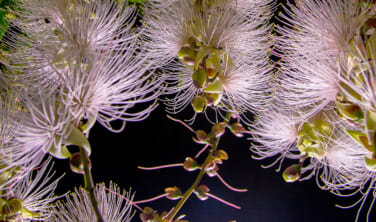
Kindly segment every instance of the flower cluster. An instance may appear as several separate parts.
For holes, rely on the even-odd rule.
[[[145,46],[148,54],[153,60],[154,66],[162,69],[167,77],[167,94],[174,94],[174,98],[166,99],[167,110],[172,113],[179,112],[191,103],[195,113],[205,112],[207,107],[211,107],[215,110],[219,110],[241,114],[251,110],[255,111],[262,110],[266,104],[272,91],[272,75],[269,75],[271,68],[268,58],[269,48],[271,44],[270,31],[270,26],[267,21],[272,15],[273,4],[269,1],[249,0],[238,1],[222,0],[218,1],[204,0],[163,1],[159,0],[155,0],[147,2],[145,13],[145,30],[144,37],[147,42]]]
[[[2,39],[2,46],[6,49],[1,56],[0,99],[0,221],[15,221],[42,220],[48,220],[53,211],[49,204],[57,198],[51,196],[57,181],[48,184],[50,175],[43,176],[39,175],[34,181],[30,180],[30,172],[39,166],[47,154],[60,159],[78,157],[70,153],[75,147],[69,148],[71,144],[82,149],[86,155],[90,155],[91,149],[88,139],[90,128],[97,122],[113,132],[119,132],[125,127],[125,121],[140,121],[147,117],[156,106],[156,99],[160,93],[160,86],[163,79],[154,74],[147,57],[139,54],[140,32],[135,27],[136,11],[126,1],[90,0],[27,0],[14,2],[14,10],[8,9],[12,16],[9,29]],[[112,201],[113,197],[103,199],[97,190],[98,197],[108,209],[107,203],[113,205],[108,214],[120,216],[105,217],[106,221],[121,221],[128,217],[129,207],[120,209],[121,203]],[[83,164],[78,161],[77,168],[77,172],[84,173]],[[112,127],[113,120],[121,123],[119,129]],[[140,108],[134,106],[140,103],[148,103]]]
[[[284,158],[299,160],[295,163],[283,171],[283,178],[289,182],[306,179],[316,175],[318,185],[322,188],[341,194],[343,190],[356,189],[363,195],[361,207],[365,203],[367,195],[374,189],[374,183],[376,176],[376,151],[375,134],[376,130],[375,79],[374,55],[376,48],[375,3],[371,1],[349,1],[343,0],[319,1],[303,0],[287,6],[280,18],[283,25],[278,27],[276,54],[282,58],[280,71],[277,75],[278,86],[273,100],[274,104],[270,110],[260,115],[254,127],[257,143],[252,148],[256,154],[256,158],[262,159],[273,156],[278,155],[277,159],[273,164],[280,162],[280,167]]]

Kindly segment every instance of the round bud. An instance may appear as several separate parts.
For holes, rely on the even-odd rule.
[[[226,127],[225,123],[219,122],[221,123],[217,123],[212,126],[211,132],[214,136],[215,134],[215,137],[219,137],[223,135],[225,132],[225,125]]]
[[[210,191],[209,188],[205,185],[200,185],[200,186],[196,188],[194,192],[199,199],[203,201],[208,199],[208,195],[206,194]]]
[[[223,160],[227,160],[228,158],[228,154],[223,150],[216,150],[215,152],[215,156],[220,159]]]
[[[192,59],[194,60],[196,56],[196,52],[190,47],[183,47],[178,51],[178,55],[179,59],[182,59],[187,58]]]
[[[198,165],[197,161],[190,157],[187,157],[184,162],[183,165],[184,169],[188,171],[195,171],[193,170],[199,169],[199,165]]]
[[[287,182],[293,182],[297,181],[300,177],[301,175],[301,166],[298,164],[294,164],[285,169],[285,171],[283,173],[283,179]]]
[[[246,129],[239,123],[238,122],[231,124],[230,129],[230,131],[237,137],[243,137],[243,133],[241,133],[246,131]]]
[[[2,209],[2,213],[8,216],[11,216],[16,215],[21,213],[22,209],[22,204],[23,206],[22,200],[18,199],[14,198],[16,199],[12,199],[8,201],[7,202],[7,203],[3,205]]]
[[[204,95],[206,98],[208,102],[207,101],[208,105],[209,106],[213,106],[211,105],[217,106],[220,102],[222,98],[223,93],[204,93]]]
[[[201,96],[195,96],[191,102],[191,104],[193,108],[196,113],[200,113],[204,111],[206,107],[207,103],[206,98],[205,98]]]
[[[223,93],[223,81],[217,76],[213,81],[209,83],[209,84],[204,90],[204,92],[211,93]]]
[[[75,152],[77,153],[72,154],[70,158],[70,166],[71,170],[75,173],[82,174],[84,174],[84,166],[82,161],[81,156],[79,152]],[[89,167],[91,170],[91,162],[89,158]]]
[[[207,135],[205,131],[201,130],[197,130],[196,133],[196,137],[195,142],[202,144],[205,144],[207,139]]]
[[[176,200],[181,198],[182,194],[181,190],[177,187],[176,186],[172,187],[169,187],[165,188],[165,192],[167,195],[166,197],[171,200]]]
[[[366,168],[371,171],[376,172],[376,158],[372,157],[372,158],[365,157],[364,159]]]
[[[207,82],[207,75],[206,71],[202,69],[197,69],[199,70],[194,71],[192,75],[192,78],[194,86],[198,89],[201,89],[205,87]]]

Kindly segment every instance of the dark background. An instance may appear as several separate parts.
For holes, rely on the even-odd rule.
[[[250,141],[245,138],[237,138],[227,131],[220,143],[219,148],[226,150],[230,158],[220,166],[219,174],[230,184],[238,188],[248,188],[248,193],[237,193],[226,188],[218,179],[205,176],[202,182],[210,188],[210,192],[233,203],[241,206],[242,210],[236,210],[213,199],[202,201],[198,200],[195,195],[190,198],[179,213],[187,215],[186,219],[192,222],[226,222],[232,220],[243,222],[253,221],[258,222],[322,222],[331,221],[354,222],[358,207],[346,210],[335,207],[335,203],[352,204],[355,198],[341,198],[320,189],[316,186],[314,179],[298,183],[288,184],[282,179],[281,173],[275,173],[275,168],[263,169],[260,165],[265,162],[255,160],[251,158]],[[181,167],[150,171],[139,170],[136,166],[151,166],[182,162],[188,156],[193,156],[203,147],[192,141],[192,133],[181,125],[168,119],[161,104],[144,122],[128,123],[123,132],[119,134],[111,133],[98,124],[92,129],[89,140],[92,146],[92,170],[95,182],[114,182],[124,189],[136,192],[135,200],[141,200],[156,196],[163,193],[165,187],[178,186],[183,192],[191,186],[198,172],[187,172]],[[81,175],[70,173],[68,160],[56,160],[60,172],[64,171],[68,174],[61,181],[58,191],[62,193],[73,189],[73,187],[83,185],[83,179]],[[170,210],[177,202],[165,199],[161,199],[154,202],[140,205],[142,207],[149,206],[161,212]],[[195,129],[209,129],[205,118],[199,116],[196,122],[204,122],[201,126],[194,124]],[[186,112],[174,117],[190,118],[192,114],[191,108],[189,106]],[[139,222],[139,211],[132,221]],[[366,216],[367,206],[361,213]],[[376,216],[372,216],[370,221],[375,221]],[[363,216],[359,221],[366,221]]]
[[[211,193],[228,201],[241,206],[242,210],[236,210],[213,199],[201,202],[193,194],[178,214],[187,214],[186,219],[192,222],[227,222],[233,220],[240,222],[326,222],[332,221],[354,222],[359,205],[349,209],[339,209],[335,204],[349,205],[355,202],[359,197],[341,198],[322,190],[317,187],[315,179],[289,184],[284,181],[280,172],[276,173],[274,168],[263,169],[261,165],[268,162],[253,160],[249,149],[251,142],[248,138],[236,138],[228,130],[221,140],[219,147],[228,153],[229,159],[220,166],[219,173],[228,183],[238,188],[247,188],[249,192],[243,193],[233,192],[225,187],[218,179],[205,176],[201,184],[208,185]],[[150,171],[139,170],[136,166],[152,166],[183,162],[186,156],[193,156],[204,146],[193,143],[192,138],[193,134],[180,124],[172,121],[167,118],[162,104],[144,122],[129,122],[122,133],[116,134],[110,132],[98,124],[92,129],[89,139],[92,147],[92,153],[91,157],[93,165],[92,171],[95,182],[103,182],[107,184],[112,181],[118,184],[121,188],[135,192],[135,200],[142,200],[162,194],[166,187],[178,186],[183,192],[191,186],[198,172],[187,172],[182,167]],[[68,173],[61,181],[57,192],[63,193],[83,184],[82,176],[70,172],[68,160],[56,160],[58,171]],[[142,208],[146,206],[151,207],[159,212],[168,211],[178,202],[165,199],[161,199],[154,202],[140,205]],[[193,126],[194,130],[203,129],[209,132],[210,126],[207,120],[201,114]],[[193,111],[189,106],[184,112],[173,117],[182,119],[191,119]],[[366,216],[370,201],[363,208],[359,222],[366,221]],[[139,222],[139,210],[132,221]],[[374,211],[369,221],[376,221],[376,216]],[[281,7],[277,7],[277,12],[281,11]]]

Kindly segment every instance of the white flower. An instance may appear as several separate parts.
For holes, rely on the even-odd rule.
[[[25,107],[25,110],[19,112],[15,118],[17,118],[21,124],[15,135],[16,147],[11,147],[8,149],[4,149],[5,155],[12,159],[13,166],[25,166],[31,168],[36,167],[48,152],[59,158],[66,158],[68,150],[63,145],[70,145],[66,143],[72,131],[73,126],[70,123],[71,118],[69,115],[69,106],[64,106],[60,101],[62,96],[50,95],[46,94],[42,89],[37,97],[33,98],[24,98],[21,104]]]
[[[137,121],[145,119],[156,106],[156,98],[159,94],[159,89],[163,79],[155,76],[148,64],[148,58],[140,53],[137,30],[133,29],[135,10],[127,6],[127,2],[114,3],[114,1],[72,1],[50,0],[37,1],[35,5],[29,0],[20,5],[25,8],[25,14],[19,13],[17,23],[24,23],[22,31],[27,32],[28,38],[21,38],[21,44],[14,46],[13,42],[8,43],[18,50],[11,57],[10,69],[15,72],[23,72],[18,77],[19,84],[26,88],[31,96],[38,96],[39,89],[43,87],[46,94],[62,94],[64,98],[62,100],[72,117],[72,124],[77,127],[81,120],[88,121],[90,126],[97,120],[108,129],[114,131],[121,131],[123,127],[119,130],[113,129],[110,123],[115,120],[128,121]],[[137,103],[151,102],[152,104],[143,108],[133,108]],[[38,21],[39,25],[45,27],[38,29],[27,28],[33,26],[33,21]],[[41,12],[37,7],[42,7]]]
[[[131,221],[133,215],[131,209],[132,206],[130,201],[134,198],[128,193],[124,191],[120,194],[120,189],[114,184],[111,181],[108,190],[104,184],[97,184],[95,190],[95,194],[98,204],[99,211],[102,217],[105,222],[122,222]],[[97,221],[96,216],[91,204],[88,192],[83,189],[76,189],[74,193],[66,197],[66,202],[59,201],[57,204],[57,207],[55,211],[55,221],[64,222],[64,221],[71,222],[88,222]],[[127,197],[125,201],[123,197]]]
[[[342,63],[346,51],[348,43],[358,30],[363,20],[363,12],[361,7],[348,0],[330,1],[306,0],[297,2],[296,6],[289,4],[290,9],[285,8],[286,13],[279,16],[284,25],[276,28],[280,36],[276,38],[278,47],[281,51],[283,59],[281,73],[279,73],[280,88],[278,92],[280,95],[280,103],[288,109],[299,109],[311,106],[306,112],[311,115],[320,110],[330,102],[335,100],[339,90],[339,73],[342,68],[347,66]]]
[[[42,168],[37,173],[30,171],[28,175],[17,181],[8,188],[6,195],[1,196],[0,200],[3,211],[0,216],[1,220],[5,220],[28,221],[47,221],[51,218],[53,207],[54,209],[53,203],[58,197],[54,196],[55,189],[60,178],[53,178],[54,174],[50,172],[53,165],[50,165],[50,158],[43,163]],[[4,209],[8,209],[5,212]]]
[[[271,13],[272,5],[269,1],[252,0],[239,2],[235,1],[184,1],[152,1],[146,4],[145,15],[145,29],[144,36],[149,57],[153,60],[156,67],[160,67],[167,77],[167,94],[176,94],[173,99],[167,102],[168,110],[173,113],[179,112],[192,102],[195,96],[207,97],[208,105],[216,109],[238,113],[243,113],[249,110],[261,110],[267,101],[272,89],[272,76],[268,75],[271,69],[268,58],[268,49],[270,45],[270,27],[267,23]],[[196,76],[197,71],[205,73]],[[240,4],[247,6],[242,8]],[[179,55],[179,61],[175,60]]]

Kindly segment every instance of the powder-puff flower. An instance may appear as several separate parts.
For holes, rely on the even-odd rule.
[[[270,45],[269,25],[266,20],[270,18],[272,7],[271,2],[254,0],[244,1],[170,1],[164,2],[156,0],[146,4],[145,15],[145,46],[156,67],[160,67],[167,76],[167,82],[169,86],[166,93],[176,93],[174,98],[167,102],[168,110],[173,113],[178,113],[191,102],[196,112],[203,112],[206,106],[211,106],[217,109],[238,113],[242,113],[249,109],[253,110],[262,109],[270,95],[272,78],[269,74],[270,68],[268,58],[268,49]],[[247,6],[242,8],[240,4]]]
[[[28,175],[17,181],[7,188],[6,193],[0,197],[0,203],[2,211],[0,215],[0,219],[6,221],[48,221],[51,217],[54,208],[53,204],[57,198],[54,194],[57,184],[60,178],[54,178],[54,173],[50,171],[53,165],[50,165],[50,158],[44,164],[41,169],[36,172],[30,171]]]
[[[300,122],[296,122],[298,114],[291,112],[287,112],[276,108],[268,112],[263,113],[254,126],[255,140],[256,144],[252,146],[252,151],[256,153],[256,159],[264,159],[268,157],[279,156],[273,164],[280,162],[279,169],[284,159],[299,159],[301,168],[300,172],[299,179],[307,179],[316,174],[319,176],[317,182],[322,188],[333,190],[352,189],[364,185],[374,174],[365,167],[364,157],[371,153],[364,149],[346,134],[345,131],[348,126],[345,122],[341,120],[333,110],[326,110],[307,120]]]
[[[131,221],[133,215],[131,209],[132,205],[130,201],[132,201],[133,197],[130,193],[123,191],[120,196],[120,190],[114,183],[110,183],[108,190],[104,184],[97,184],[95,190],[95,194],[98,204],[99,211],[102,217],[105,222],[122,222]],[[88,222],[97,221],[96,216],[91,204],[90,200],[89,195],[84,189],[76,189],[74,193],[66,197],[66,202],[59,201],[57,204],[57,207],[55,211],[55,221],[64,222],[64,221],[71,222]],[[126,199],[125,201],[124,196]]]
[[[277,39],[277,44],[282,53],[283,60],[281,64],[282,68],[279,78],[281,83],[279,92],[281,99],[281,104],[285,105],[285,108],[293,110],[311,106],[307,111],[309,116],[320,110],[333,100],[334,102],[339,91],[339,73],[342,68],[347,66],[342,63],[344,55],[347,50],[347,45],[351,38],[355,35],[363,21],[364,13],[361,6],[353,4],[353,1],[342,0],[338,1],[325,1],[307,0],[305,1],[297,1],[296,6],[289,4],[290,9],[285,8],[286,13],[281,15],[280,19],[284,26],[277,27],[277,30],[280,35]]]
[[[34,31],[26,28],[22,31],[33,33],[24,40],[30,44],[13,45],[17,50],[9,60],[13,61],[8,65],[13,72],[22,72],[22,74],[17,74],[21,84],[26,88],[31,96],[38,95],[39,88],[44,88],[47,94],[62,93],[64,98],[63,103],[71,110],[67,110],[73,117],[72,124],[77,127],[83,119],[91,124],[97,120],[109,130],[115,131],[109,123],[115,120],[130,121],[138,121],[144,119],[157,106],[155,102],[143,109],[132,109],[135,104],[153,101],[159,94],[158,88],[160,87],[162,79],[155,77],[146,62],[148,58],[139,54],[137,35],[132,28],[134,21],[135,10],[126,6],[126,2],[116,3],[112,1],[76,1],[44,0],[41,6],[38,1],[34,6],[31,1],[26,1],[24,5],[26,14],[19,13],[17,22],[29,21],[35,12],[37,16],[34,20],[43,21],[47,18],[46,28]],[[44,7],[41,13],[36,6]]]
[[[83,147],[90,153],[90,146],[85,137],[77,128],[72,125],[71,121],[72,119],[69,111],[70,107],[61,102],[63,96],[53,96],[46,94],[41,90],[38,97],[28,98],[27,96],[23,98],[21,103],[25,110],[19,112],[15,118],[17,118],[21,124],[15,135],[15,142],[17,146],[7,148],[3,150],[4,155],[5,155],[12,159],[12,166],[20,166],[32,168],[39,164],[46,154],[49,153],[58,158],[66,158],[70,156],[70,154],[66,146],[72,144]]]

